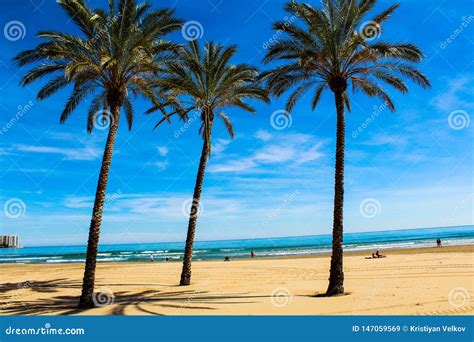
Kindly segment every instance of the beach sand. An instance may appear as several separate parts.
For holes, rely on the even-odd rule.
[[[0,306],[2,315],[82,314],[89,315],[380,315],[417,315],[465,315],[474,313],[474,246],[462,246],[389,251],[383,251],[387,258],[371,260],[365,259],[368,253],[357,253],[347,254],[344,261],[346,294],[338,297],[326,298],[316,296],[326,292],[330,255],[322,256],[235,260],[229,262],[217,261],[197,261],[193,263],[193,285],[186,287],[177,286],[182,264],[178,262],[142,263],[98,263],[96,278],[96,290],[103,292],[102,300],[109,305],[79,312],[75,307],[80,293],[83,264],[33,265],[1,265]]]

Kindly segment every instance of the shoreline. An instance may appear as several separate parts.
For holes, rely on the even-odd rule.
[[[383,249],[379,249],[385,256],[388,252],[392,255],[401,254],[417,254],[421,253],[444,252],[451,253],[458,252],[462,253],[464,249],[471,247],[474,253],[474,244],[466,244],[464,245],[449,246],[439,247],[426,247],[404,248]],[[318,253],[303,255],[272,256],[268,256],[251,258],[249,257],[232,259],[236,261],[239,260],[249,260],[266,259],[275,260],[296,259],[303,258],[301,259],[312,258],[321,258],[330,256],[331,252],[326,253]],[[344,256],[371,256],[372,252],[376,252],[375,248],[374,250],[356,251],[344,251]],[[219,261],[217,260],[199,260],[199,262],[204,261]],[[469,251],[464,251],[467,253]]]
[[[383,255],[390,254],[390,255],[407,254],[417,254],[437,252],[455,253],[458,252],[462,253],[467,248],[471,247],[473,253],[474,251],[474,244],[464,244],[463,245],[436,247],[437,246],[429,247],[401,248],[383,249],[379,249]],[[295,259],[322,258],[330,256],[331,252],[325,253],[318,253],[294,255],[276,256],[257,256],[254,258],[248,257],[230,258],[231,261],[265,260],[280,260]],[[160,264],[171,264],[182,263],[182,259],[177,260],[175,259],[167,261],[161,260],[152,262],[148,261],[101,261],[98,259],[97,264],[103,265],[110,264],[151,264],[155,263]],[[80,262],[42,263],[0,263],[0,266],[14,265],[83,265],[84,261]],[[354,251],[345,251],[343,256],[365,256],[369,257],[376,250]],[[199,260],[193,259],[193,262],[213,262],[224,261],[221,259],[213,259]]]

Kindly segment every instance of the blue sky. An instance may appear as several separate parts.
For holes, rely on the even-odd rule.
[[[471,1],[424,0],[420,1],[401,1],[401,6],[383,28],[380,40],[417,43],[428,57],[419,67],[430,77],[432,88],[425,91],[410,83],[408,96],[391,92],[397,109],[396,113],[389,112],[379,100],[353,95],[353,111],[347,115],[345,217],[345,231],[350,232],[473,224],[473,142],[474,88],[473,51],[474,13]],[[2,0],[0,47],[0,115],[1,119],[0,168],[2,210],[0,220],[1,233],[20,235],[22,245],[84,244],[87,239],[88,226],[106,132],[97,130],[91,135],[86,134],[86,106],[80,106],[65,125],[59,125],[59,116],[68,90],[41,102],[36,101],[35,94],[42,82],[23,88],[18,86],[19,78],[25,71],[12,65],[10,58],[23,49],[30,48],[38,42],[34,33],[44,29],[76,30],[54,1],[46,0]],[[221,123],[214,127],[214,152],[208,164],[196,239],[205,240],[327,234],[331,232],[332,214],[335,117],[333,97],[326,91],[318,108],[311,113],[308,96],[295,106],[290,122],[279,128],[272,119],[272,113],[283,109],[285,96],[269,104],[256,104],[257,114],[253,115],[236,110],[229,111],[235,126],[236,138],[230,141]],[[108,197],[103,223],[101,243],[184,241],[187,226],[186,205],[192,194],[201,147],[197,124],[177,122],[151,131],[159,117],[141,114],[150,107],[144,100],[135,102],[136,114],[133,131],[128,132],[123,121],[117,141],[108,188]],[[286,19],[283,9],[284,1],[152,0],[155,7],[173,7],[184,21],[198,21],[203,28],[201,42],[207,39],[226,44],[237,44],[239,49],[234,61],[254,64],[265,69],[261,62],[267,44],[274,34],[270,27],[273,21]],[[7,25],[19,20],[20,34],[8,33]],[[394,2],[380,0],[377,10]],[[178,41],[185,41],[179,32],[170,37]]]

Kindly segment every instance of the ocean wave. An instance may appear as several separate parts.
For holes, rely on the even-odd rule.
[[[278,257],[331,253],[330,235],[319,236],[227,241],[199,242],[199,248],[193,251],[194,259],[211,260],[221,260],[226,256],[233,258],[249,258],[251,249],[255,252],[257,257]],[[344,236],[344,251],[360,251],[369,253],[378,250],[409,248],[432,247],[436,246],[436,238],[441,238],[443,246],[474,245],[474,226],[468,230],[461,228],[457,230],[452,228],[378,232],[366,233],[349,233]],[[85,246],[57,246],[55,247],[26,247],[13,251],[0,248],[0,264],[15,263],[41,264],[48,263],[74,263],[85,262]],[[156,262],[161,262],[168,258],[172,260],[182,259],[184,249],[178,249],[179,244],[156,243],[154,244],[146,244],[114,246],[103,245],[98,256],[98,262],[125,262],[150,261],[151,254]]]
[[[110,258],[102,258],[98,259],[99,262],[116,261],[120,260],[123,261],[127,260],[127,258],[117,257],[114,257]]]
[[[84,259],[64,259],[60,260],[48,260],[45,262],[50,263],[76,263],[83,262],[86,260]]]

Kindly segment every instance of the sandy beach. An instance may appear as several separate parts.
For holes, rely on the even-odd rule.
[[[330,255],[292,258],[280,258],[222,261],[198,261],[193,263],[193,285],[186,287],[177,286],[181,268],[180,262],[158,263],[98,263],[96,279],[96,289],[104,294],[98,298],[105,306],[79,312],[75,307],[79,296],[83,268],[83,264],[71,264],[1,265],[0,306],[2,315],[67,315],[74,314],[97,315],[376,315],[380,314],[389,315],[465,315],[474,313],[474,246],[450,247],[384,251],[386,258],[373,260],[364,259],[368,253],[352,253],[345,256],[345,295],[331,298],[317,297],[326,291]]]

